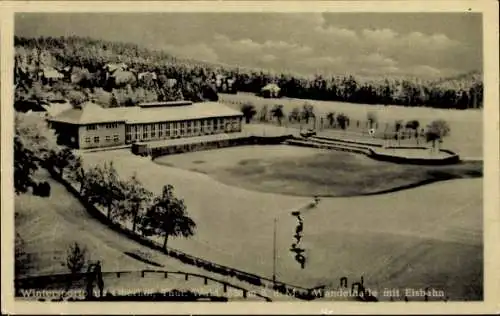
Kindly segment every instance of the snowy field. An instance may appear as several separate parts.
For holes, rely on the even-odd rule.
[[[306,250],[307,263],[302,270],[290,249],[298,220],[289,213],[311,202],[311,198],[260,192],[222,183],[205,174],[157,164],[148,159],[131,155],[127,150],[83,154],[84,162],[90,165],[112,160],[121,177],[128,177],[135,173],[147,188],[159,193],[163,184],[174,184],[176,194],[185,200],[189,213],[198,225],[196,235],[190,239],[172,239],[169,244],[188,253],[219,263],[268,277],[272,277],[273,233],[273,220],[277,217],[277,275],[279,280],[306,287],[324,285],[336,287],[340,277],[346,276],[353,280],[363,275],[367,288],[409,288],[430,287],[444,290],[450,299],[481,299],[482,292],[482,179],[466,179],[441,182],[413,189],[383,195],[343,198],[323,198],[317,207],[304,214],[304,236],[301,243]]]

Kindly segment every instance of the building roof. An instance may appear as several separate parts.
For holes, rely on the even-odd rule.
[[[59,79],[64,78],[64,75],[60,73],[60,72],[53,68],[49,68],[51,67],[47,68],[44,68],[43,71],[43,75],[45,78],[54,79]]]
[[[63,111],[54,117],[49,119],[52,121],[57,122],[82,125],[97,123],[116,122],[125,121],[117,117],[109,109],[105,109],[98,105],[92,102],[85,102],[79,106]]]
[[[177,83],[177,79],[173,78],[167,78],[165,85],[169,88],[173,88]]]
[[[157,78],[157,76],[155,72],[142,72],[138,74],[138,79],[140,80],[144,77],[150,76],[153,80],[156,80]]]
[[[82,109],[74,108],[63,112],[51,119],[51,121],[82,125],[95,123],[116,122],[125,122],[129,124],[133,124],[150,123],[166,121],[177,121],[219,117],[238,116],[242,116],[241,112],[218,102],[204,102],[194,103],[190,105],[178,106],[146,107],[127,107],[109,108],[105,109],[91,102],[88,102],[82,106]]]
[[[118,69],[125,70],[129,67],[124,63],[109,63],[105,65],[102,67],[110,72],[112,72]]]
[[[138,106],[141,107],[145,108],[146,107],[157,107],[176,106],[182,106],[191,105],[194,103],[191,101],[157,101],[155,102],[147,102],[139,103]]]
[[[235,116],[240,116],[243,114],[239,111],[231,108],[221,103],[215,102],[200,102],[189,105],[181,106],[151,107],[149,108],[133,107],[125,107],[108,109],[123,120],[130,124],[151,123],[165,121],[173,121],[190,120],[204,118]]]
[[[46,111],[49,117],[53,117],[57,116],[63,112],[72,109],[73,107],[68,101],[62,102],[50,102],[50,101],[45,104],[42,104],[42,106]]]

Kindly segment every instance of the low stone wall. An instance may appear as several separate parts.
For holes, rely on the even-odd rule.
[[[376,160],[395,163],[404,164],[427,165],[447,165],[459,163],[460,159],[459,155],[449,150],[443,149],[439,151],[450,155],[447,157],[425,158],[423,157],[408,157],[392,155],[385,153],[377,152],[376,148],[375,150],[371,150],[371,154],[368,156]],[[429,150],[428,148],[424,147],[386,147],[386,149],[404,149]]]
[[[315,142],[299,139],[291,139],[285,141],[285,144],[290,145],[302,147],[306,147],[322,149],[336,150],[339,151],[350,152],[358,154],[363,154],[369,156],[371,152],[369,148],[363,148],[355,146],[345,145],[343,146],[335,144],[327,143]]]
[[[357,141],[332,137],[316,136],[311,137],[314,139],[324,140],[327,141],[332,141],[344,143],[348,144],[364,146],[377,147],[383,147],[383,145],[381,144],[371,142],[363,141]]]
[[[286,140],[286,144],[297,146],[334,150],[363,154],[375,160],[403,164],[428,165],[447,165],[459,163],[461,161],[459,155],[449,150],[441,149],[440,152],[450,155],[446,157],[424,158],[426,157],[409,157],[393,155],[386,153],[380,152],[381,148],[373,146],[361,146],[360,143],[354,142],[341,142],[335,139],[316,137],[319,139],[297,139],[297,138]],[[399,149],[430,150],[426,147],[408,146],[403,146],[399,147],[392,146],[383,148],[385,149]]]
[[[191,143],[179,145],[170,145],[166,144],[165,146],[145,149],[145,155],[150,155],[154,159],[161,156],[184,153],[223,148],[250,145],[275,145],[283,143],[284,141],[293,137],[292,135],[285,135],[281,136],[274,136],[270,137],[260,136],[252,136],[223,140],[217,140],[198,143]],[[140,154],[139,152],[134,154]]]

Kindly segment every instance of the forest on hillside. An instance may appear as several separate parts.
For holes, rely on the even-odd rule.
[[[52,96],[69,98],[75,103],[91,98],[105,106],[132,106],[138,102],[180,100],[202,101],[207,100],[218,100],[217,92],[234,92],[239,91],[257,93],[268,83],[276,83],[281,89],[280,96],[284,97],[371,104],[378,104],[462,109],[483,108],[483,81],[481,72],[473,72],[452,78],[444,78],[437,81],[429,81],[388,77],[368,80],[351,75],[326,77],[322,76],[306,77],[295,74],[273,74],[259,70],[206,63],[174,57],[164,52],[150,50],[131,44],[77,37],[50,37],[28,38],[15,37],[15,72],[16,100]],[[47,68],[54,69],[65,77],[55,81],[43,80],[43,70]],[[106,65],[126,65],[126,68],[111,71]]]

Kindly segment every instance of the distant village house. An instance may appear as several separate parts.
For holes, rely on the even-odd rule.
[[[269,83],[271,84],[268,84],[261,89],[260,94],[262,97],[269,98],[276,98],[280,97],[281,88],[277,85],[273,83]]]
[[[51,67],[46,67],[48,68],[43,68],[40,73],[40,77],[44,85],[51,85],[58,81],[62,79],[64,79],[65,76],[57,70]]]

